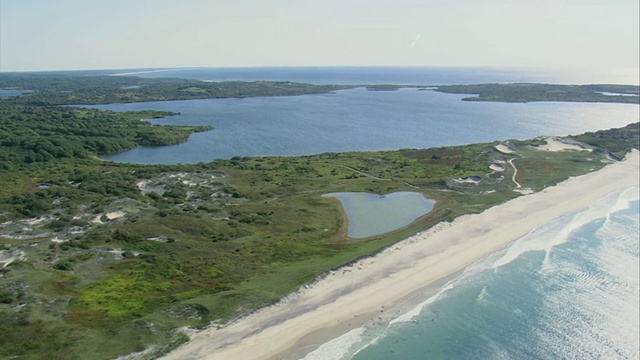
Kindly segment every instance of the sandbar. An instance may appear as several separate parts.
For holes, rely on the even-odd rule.
[[[478,214],[461,216],[452,222],[441,222],[386,249],[379,254],[329,273],[314,283],[303,287],[275,305],[267,307],[219,328],[213,326],[195,334],[190,341],[167,355],[165,359],[216,359],[235,360],[288,358],[302,347],[317,345],[327,340],[327,331],[337,336],[352,329],[349,325],[359,319],[369,318],[381,309],[390,308],[417,291],[451,276],[476,261],[503,248],[536,228],[571,212],[585,208],[597,200],[615,191],[626,189],[639,183],[640,154],[634,149],[623,161],[608,165],[601,170],[567,180],[557,185],[533,194],[521,196]]]

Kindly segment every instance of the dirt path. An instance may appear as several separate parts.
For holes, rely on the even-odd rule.
[[[511,165],[514,170],[513,177],[512,175],[512,180],[515,184],[518,189],[522,187],[516,180],[516,178],[518,171],[516,167],[513,162],[516,158],[512,158],[507,162]]]
[[[359,174],[363,175],[367,177],[375,180],[386,181],[392,181],[392,179],[388,179],[376,177],[372,175],[358,170],[354,168],[349,167],[344,165],[338,165],[344,168],[348,169]]]

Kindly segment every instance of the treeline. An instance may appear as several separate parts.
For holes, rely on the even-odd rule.
[[[175,115],[171,112],[151,111],[144,111],[120,113],[81,108],[53,106],[28,106],[0,103],[0,169],[11,170],[15,164],[42,162],[65,158],[85,158],[91,156],[117,153],[139,146],[158,146],[175,144],[185,141],[192,132],[210,130],[210,127],[156,126],[140,119],[153,118]]]
[[[517,83],[519,84],[487,84],[465,85],[454,85],[438,86],[435,91],[446,93],[465,94],[475,94],[479,96],[463,98],[466,101],[486,101],[509,102],[553,101],[572,102],[592,102],[623,103],[640,104],[640,87],[631,85],[562,85]]]
[[[16,97],[2,100],[13,104],[34,105],[38,106],[49,105],[97,104],[116,103],[217,98],[237,98],[267,96],[285,96],[323,93],[354,87],[335,85],[317,85],[287,82],[258,81],[252,82],[212,82],[184,79],[151,79],[123,76],[71,76],[67,74],[43,73],[5,73],[0,76],[0,89],[32,90],[32,92]]]
[[[285,82],[208,82],[184,79],[151,79],[123,76],[101,76],[81,74],[55,73],[3,73],[0,77],[0,89],[31,90],[21,95],[0,100],[0,170],[11,170],[16,164],[46,162],[54,159],[77,158],[118,153],[139,146],[156,146],[171,145],[186,141],[191,132],[211,130],[209,127],[156,126],[138,120],[146,118],[158,118],[175,114],[169,112],[149,111],[120,113],[90,109],[58,106],[71,105],[215,98],[296,95],[328,92],[348,87],[329,85],[314,85]]]

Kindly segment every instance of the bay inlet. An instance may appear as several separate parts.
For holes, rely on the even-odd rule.
[[[509,139],[527,139],[546,135],[562,136],[603,129],[603,119],[607,119],[605,127],[621,127],[638,120],[638,106],[631,104],[575,103],[501,103],[460,101],[465,95],[440,93],[407,88],[396,91],[369,91],[359,88],[326,94],[295,96],[192,100],[96,105],[88,107],[114,111],[154,110],[180,112],[178,116],[149,120],[155,125],[174,125],[212,126],[215,130],[192,134],[187,141],[178,145],[136,149],[102,158],[110,161],[145,164],[169,164],[207,162],[217,159],[228,159],[235,156],[297,156],[333,152],[374,151],[461,145]]]

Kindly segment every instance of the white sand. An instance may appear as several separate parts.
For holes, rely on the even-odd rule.
[[[468,178],[459,178],[452,180],[455,182],[459,183],[476,184],[476,185],[480,183],[480,180],[475,180],[471,178],[467,177]]]
[[[108,220],[112,220],[120,218],[124,216],[126,214],[122,211],[116,211],[114,212],[110,212],[105,215]]]
[[[503,144],[501,144],[496,146],[495,145],[495,149],[505,154],[513,154],[516,152],[509,147]]]
[[[96,224],[104,224],[104,222],[102,220],[102,215],[96,215],[91,221],[91,223]]]
[[[9,265],[13,262],[17,260],[22,260],[25,258],[25,254],[23,251],[19,250],[0,250],[0,268],[3,268]]]
[[[546,138],[547,144],[535,147],[535,149],[549,151],[554,152],[570,150],[585,151],[593,151],[590,149],[588,149],[578,144],[570,143],[554,137]]]
[[[304,344],[315,344],[307,335],[334,328],[343,327],[356,316],[365,317],[373,312],[379,312],[382,307],[389,308],[417,290],[455,273],[477,260],[502,248],[536,228],[573,211],[588,207],[592,203],[612,192],[638,184],[640,156],[635,150],[622,162],[610,165],[599,171],[571,179],[532,195],[523,196],[487,210],[480,214],[463,216],[450,223],[441,223],[424,232],[415,235],[387,249],[377,256],[333,272],[318,282],[302,289],[276,305],[266,308],[219,329],[212,327],[197,334],[189,342],[167,355],[165,359],[243,359],[271,359],[301,345],[300,339],[306,336]]]

